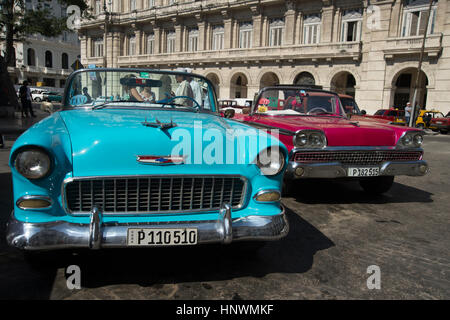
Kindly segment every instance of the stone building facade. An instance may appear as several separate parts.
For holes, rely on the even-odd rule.
[[[162,69],[191,68],[193,72],[206,76],[215,84],[219,98],[252,98],[261,87],[276,84],[314,84],[330,90],[353,95],[361,108],[371,113],[380,108],[397,107],[403,108],[407,101],[412,100],[423,33],[427,30],[423,63],[419,81],[418,102],[421,107],[436,108],[446,113],[450,110],[450,0],[438,0],[432,3],[431,14],[428,18],[429,0],[299,0],[295,1],[261,0],[117,0],[111,1],[89,0],[97,19],[82,22],[80,30],[82,64],[115,67],[144,67]]]
[[[76,32],[64,32],[60,36],[51,38],[36,34],[28,37],[25,42],[14,42],[14,53],[15,57],[11,66],[8,67],[8,71],[13,82],[16,86],[23,83],[24,80],[28,80],[32,86],[40,85],[40,86],[63,89],[65,85],[67,77],[72,71],[71,66],[80,56],[80,42]],[[67,7],[63,6],[56,0],[29,0],[24,2],[27,10],[31,10],[35,9],[39,6],[49,9],[57,17],[66,17]],[[4,50],[4,42],[0,44],[0,50]]]

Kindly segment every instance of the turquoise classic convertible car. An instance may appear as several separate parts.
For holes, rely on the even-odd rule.
[[[237,122],[218,112],[217,99],[212,85],[206,78],[185,72],[130,69],[91,69],[75,71],[68,79],[63,100],[63,109],[36,124],[18,138],[12,149],[9,162],[12,173],[14,196],[14,208],[7,226],[7,243],[28,253],[57,249],[194,245],[208,243],[230,243],[235,241],[272,240],[279,239],[287,234],[289,227],[280,199],[282,177],[286,167],[287,150],[273,135]]]

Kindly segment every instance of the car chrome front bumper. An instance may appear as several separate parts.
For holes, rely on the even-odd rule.
[[[287,172],[286,170],[285,178],[290,179],[315,178],[343,178],[348,177],[347,172],[348,166],[344,165],[339,162],[315,163],[301,163],[291,161],[288,165]],[[423,176],[429,171],[428,164],[423,160],[416,161],[392,162],[385,162],[380,165],[380,176],[386,176],[406,175],[411,176]],[[303,168],[303,174],[299,176],[297,168]],[[362,165],[355,165],[352,167],[366,167]]]
[[[91,220],[89,224],[78,224],[59,221],[44,223],[29,223],[18,221],[15,217],[13,211],[7,226],[7,240],[8,244],[19,249],[28,250],[44,250],[86,248],[94,249],[127,247],[127,232],[129,228],[159,228],[163,229],[180,228],[198,228],[198,244],[215,243],[228,243],[241,240],[277,240],[287,235],[289,227],[283,206],[281,213],[273,216],[259,216],[255,215],[235,219],[231,219],[231,206],[224,204],[220,211],[220,219],[212,221],[194,221],[151,223],[130,223],[124,224],[112,223],[103,223],[101,212],[95,207],[91,212]]]

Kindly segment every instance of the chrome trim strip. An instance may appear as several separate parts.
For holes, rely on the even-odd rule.
[[[245,207],[248,203],[250,184],[248,180],[245,176],[235,174],[231,175],[218,174],[196,175],[177,174],[173,175],[135,175],[113,176],[87,176],[66,178],[63,182],[61,188],[61,195],[62,207],[67,214],[75,216],[85,216],[91,214],[88,212],[72,212],[68,207],[66,196],[66,187],[68,183],[81,180],[96,180],[113,179],[115,184],[115,190],[117,190],[116,185],[116,179],[127,179],[150,178],[154,177],[157,178],[182,178],[186,177],[191,178],[238,178],[243,181],[244,185],[243,188],[243,192],[241,195],[241,200],[238,206],[232,207],[233,210],[239,210]],[[103,215],[113,216],[111,215],[124,216],[143,216],[148,214],[155,216],[173,214],[183,214],[200,213],[217,212],[217,210],[211,209],[198,209],[162,211],[160,209],[161,203],[159,198],[158,211],[147,211],[125,212],[103,213]],[[161,193],[161,179],[160,181],[159,188]],[[114,199],[117,199],[116,194]],[[213,187],[214,185],[214,179],[213,181]],[[211,196],[211,202],[213,199]]]
[[[299,148],[294,147],[289,153],[289,160],[298,152],[318,152],[318,149],[320,152],[337,151],[396,151],[400,150],[395,147],[397,146],[330,146],[325,147],[327,148],[319,149],[309,148],[305,149]],[[419,147],[415,147],[411,148],[400,149],[403,151],[408,151],[412,152],[419,151],[423,152],[423,149]]]
[[[289,224],[282,205],[277,214],[264,216],[253,215],[234,219],[228,218],[227,214],[229,210],[225,209],[225,219],[203,221],[187,221],[144,223],[103,223],[97,241],[91,242],[90,224],[69,223],[65,221],[56,221],[45,223],[29,223],[16,220],[13,210],[7,225],[6,238],[8,244],[22,250],[45,250],[83,248],[120,248],[127,247],[127,232],[129,228],[198,228],[198,244],[217,243],[226,243],[244,240],[277,240],[286,236],[289,231]],[[223,220],[231,227],[224,232]]]
[[[39,210],[51,208],[53,204],[53,199],[52,201],[51,197],[44,195],[27,195],[20,197],[16,202],[16,206],[22,210]],[[30,208],[22,207],[18,204],[22,201],[25,200],[37,200],[35,199],[47,201],[49,202],[49,206],[40,208]]]
[[[290,161],[288,167],[285,177],[287,179],[318,178],[347,178],[347,168],[353,165],[343,165],[339,162],[311,163],[307,164],[294,162]],[[427,163],[423,160],[419,160],[417,161],[410,161],[396,162],[388,161],[378,165],[360,165],[360,167],[380,167],[380,176],[393,176],[398,175],[419,176],[423,176],[429,171]],[[295,170],[297,167],[301,167],[305,169],[304,174],[299,177],[295,174]],[[427,167],[426,173],[422,173],[419,168],[423,165]],[[359,177],[350,177],[354,179]]]

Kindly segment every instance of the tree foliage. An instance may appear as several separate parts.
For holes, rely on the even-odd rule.
[[[17,100],[12,83],[7,72],[7,67],[11,62],[13,58],[13,42],[26,41],[27,37],[34,34],[39,34],[48,37],[55,37],[70,29],[67,28],[67,17],[63,16],[57,15],[44,5],[46,1],[39,2],[37,7],[32,10],[27,9],[26,0],[0,0],[0,41],[4,42],[4,51],[0,53],[0,71],[2,74],[0,77],[0,85],[8,88],[8,99],[11,104],[17,107],[18,105]],[[59,3],[65,7],[75,5],[79,7],[83,16],[89,17],[89,8],[84,0],[58,0]]]

